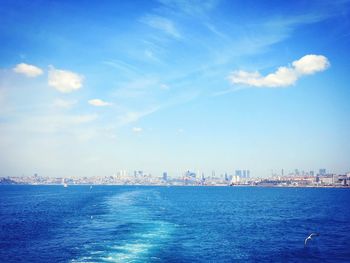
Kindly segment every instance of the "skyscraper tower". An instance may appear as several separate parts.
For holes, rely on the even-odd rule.
[[[168,179],[168,175],[167,172],[163,172],[162,178],[164,182],[165,180],[165,183]]]
[[[235,175],[237,176],[241,176],[242,175],[242,171],[240,170],[235,170]]]
[[[322,175],[326,175],[326,169],[322,168],[323,169],[319,169],[319,175],[324,176]]]

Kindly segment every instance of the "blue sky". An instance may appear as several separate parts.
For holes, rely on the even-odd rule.
[[[345,0],[333,1],[240,1],[219,0],[99,1],[8,1],[0,0],[0,156],[1,176],[31,175],[35,173],[46,176],[102,176],[114,174],[118,170],[143,170],[158,176],[164,170],[175,176],[188,169],[208,173],[212,171],[233,173],[234,169],[250,169],[253,176],[270,176],[271,171],[314,170],[325,168],[332,172],[342,173],[350,171],[350,104],[350,74],[350,2]]]

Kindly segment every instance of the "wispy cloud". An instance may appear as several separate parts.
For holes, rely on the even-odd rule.
[[[170,86],[166,84],[164,84],[164,83],[160,85],[160,88],[163,90],[169,90],[170,88]]]
[[[89,104],[93,106],[100,107],[109,106],[112,104],[109,102],[107,102],[100,99],[92,99],[88,101]]]
[[[101,62],[106,65],[107,65],[116,69],[121,70],[127,73],[135,74],[136,73],[140,74],[140,73],[139,69],[132,65],[123,61],[119,60],[106,60]]]
[[[327,13],[307,13],[309,14],[298,15],[287,17],[275,17],[265,22],[263,25],[266,29],[275,30],[281,29],[284,30],[288,28],[292,29],[296,26],[310,24],[316,23],[324,20],[330,17],[331,17],[331,15]]]
[[[229,37],[225,34],[217,29],[213,24],[209,23],[205,23],[206,26],[208,30],[221,38],[225,40],[229,40]]]
[[[139,78],[135,78],[128,82],[118,84],[119,88],[115,91],[113,95],[120,98],[135,98],[142,97],[147,93],[152,93],[152,91],[160,85],[158,79],[153,77],[143,77]]]
[[[177,39],[181,38],[181,35],[179,31],[176,27],[173,21],[167,18],[161,16],[153,15],[147,15],[143,17],[142,17],[140,21],[146,24],[151,27],[161,31],[170,36]]]
[[[63,119],[65,123],[70,124],[78,124],[91,122],[97,119],[98,117],[98,115],[96,114],[86,114],[84,115],[80,115],[68,116],[64,119]]]
[[[201,15],[209,11],[215,7],[220,1],[218,0],[159,0],[160,4],[161,3],[165,6],[172,9],[181,11],[182,12],[191,15]]]
[[[157,111],[161,108],[159,107],[155,107],[142,111],[129,111],[119,116],[118,120],[118,124],[121,126],[127,125],[128,124],[133,123],[144,117],[156,112]]]
[[[232,84],[241,84],[256,87],[268,87],[272,88],[289,86],[294,84],[299,78],[305,75],[309,75],[313,74],[317,72],[323,71],[328,68],[330,64],[328,60],[325,56],[319,55],[306,55],[292,63],[292,66],[286,67],[279,67],[276,71],[265,76],[263,76],[257,71],[253,72],[249,72],[241,70],[235,71],[229,75],[229,79]]]
[[[77,102],[78,101],[72,100],[56,99],[53,104],[53,106],[60,108],[69,109],[73,107]]]
[[[150,60],[154,62],[161,62],[161,60],[156,56],[152,50],[146,49],[144,52],[145,57]]]
[[[279,16],[258,18],[257,20],[249,21],[242,26],[238,27],[234,25],[226,25],[232,27],[231,31],[235,32],[235,36],[224,30],[222,26],[217,28],[213,23],[205,23],[206,27],[216,36],[220,37],[220,52],[217,51],[217,47],[209,49],[209,55],[213,56],[211,66],[215,67],[224,65],[233,61],[233,59],[237,60],[236,58],[240,59],[244,56],[250,56],[265,53],[271,51],[271,47],[286,40],[292,36],[295,30],[303,26],[320,22],[330,18],[329,14],[323,12],[319,13],[316,12],[303,15]]]
[[[17,115],[16,121],[5,123],[2,129],[6,129],[10,131],[16,131],[38,133],[55,133],[59,132],[68,133],[72,130],[78,128],[82,125],[86,125],[94,121],[98,118],[98,114],[78,114],[74,115],[64,114],[43,114],[41,115],[34,115],[27,117],[21,115]]]
[[[66,70],[56,69],[52,66],[50,66],[48,78],[48,85],[53,87],[59,91],[63,93],[69,93],[76,90],[80,89],[82,86],[84,77],[83,76],[78,74],[71,71]]]
[[[33,78],[43,74],[43,70],[40,68],[36,66],[24,63],[19,63],[21,64],[17,64],[13,69],[14,72],[25,75],[25,76]]]
[[[133,127],[132,130],[133,132],[138,133],[142,132],[144,130],[142,128],[138,127]]]

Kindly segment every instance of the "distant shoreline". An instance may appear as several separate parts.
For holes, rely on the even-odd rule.
[[[67,186],[67,188],[77,186],[88,186],[86,187],[95,186],[132,186],[136,187],[140,186],[155,187],[163,187],[167,188],[172,187],[220,187],[241,188],[251,187],[254,188],[329,188],[346,189],[350,189],[350,186],[280,186],[258,185],[165,185],[143,184],[72,184]],[[0,186],[60,186],[64,186],[61,184],[0,184]]]

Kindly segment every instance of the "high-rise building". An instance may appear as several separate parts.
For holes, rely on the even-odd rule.
[[[235,176],[237,176],[241,177],[242,173],[242,171],[240,170],[235,170]]]
[[[168,176],[167,172],[163,172],[163,173],[162,177],[163,181],[167,181],[168,180]]]
[[[246,177],[246,178],[250,178],[250,170],[247,170]]]
[[[124,177],[128,175],[128,172],[125,170],[121,170],[116,174],[120,177]]]
[[[323,169],[319,169],[319,175],[326,175],[326,169],[322,168]]]

